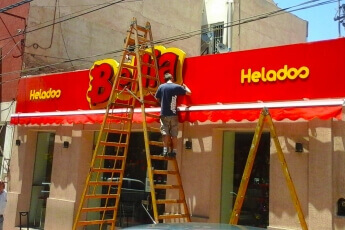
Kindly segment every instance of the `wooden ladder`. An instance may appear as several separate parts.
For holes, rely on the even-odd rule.
[[[233,209],[230,219],[230,224],[237,224],[239,219],[247,188],[257,151],[260,141],[261,136],[265,122],[267,122],[270,129],[271,136],[274,141],[278,156],[292,199],[294,205],[298,215],[301,226],[303,230],[308,230],[307,226],[301,207],[294,185],[290,175],[280,143],[277,136],[275,127],[272,119],[267,108],[264,108],[261,112],[258,123],[256,127],[252,143],[242,178]]]
[[[106,110],[100,130],[92,159],[91,164],[73,226],[73,230],[84,229],[88,226],[96,226],[99,230],[104,229],[109,225],[111,230],[116,228],[116,219],[119,208],[121,192],[124,174],[135,107],[140,104],[147,163],[148,177],[150,185],[153,211],[156,223],[163,219],[181,218],[187,216],[187,221],[190,221],[188,210],[185,200],[180,176],[175,158],[166,158],[159,156],[151,156],[150,147],[163,145],[161,141],[152,141],[150,138],[152,132],[159,132],[159,129],[152,127],[148,127],[148,118],[158,120],[160,116],[154,113],[146,112],[146,108],[158,105],[153,97],[159,85],[158,66],[155,53],[150,23],[147,22],[145,26],[138,26],[135,17],[132,22],[127,34],[123,56],[114,80],[110,96],[106,106]],[[157,204],[164,203],[176,203],[183,204],[185,212],[183,215],[158,215]],[[171,174],[177,176],[177,185],[172,186],[164,185],[156,185],[154,182],[154,174]],[[156,189],[179,189],[179,199],[171,200],[156,200]],[[151,160],[171,161],[175,167],[175,171],[161,171],[153,169]],[[128,78],[126,74],[130,71],[132,78]],[[133,61],[128,63],[128,59]],[[97,68],[96,64],[93,68]]]

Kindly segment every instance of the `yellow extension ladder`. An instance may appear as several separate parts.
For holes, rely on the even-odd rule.
[[[300,223],[303,230],[308,230],[307,226],[295,188],[289,172],[281,146],[276,133],[276,130],[271,117],[267,108],[263,108],[260,115],[258,123],[256,127],[252,143],[245,167],[240,185],[235,202],[233,210],[231,214],[230,220],[229,224],[237,224],[239,219],[247,188],[253,166],[255,159],[261,136],[265,122],[267,122],[270,129],[271,136],[274,141],[278,156],[290,193],[293,203],[297,212]]]
[[[147,164],[147,174],[150,185],[151,203],[155,223],[176,219],[190,222],[190,216],[186,202],[176,158],[168,158],[157,155],[151,155],[151,146],[163,146],[163,142],[150,140],[151,133],[160,131],[158,127],[148,127],[147,118],[160,119],[158,114],[145,112],[148,107],[157,106],[157,102],[147,98],[147,94],[153,96],[159,85],[158,66],[155,54],[151,28],[149,21],[145,26],[138,26],[134,17],[125,41],[125,47],[122,59],[113,82],[112,91],[110,95],[90,166],[73,226],[73,230],[82,229],[88,229],[87,226],[93,226],[92,229],[115,229],[120,202],[121,191],[124,175],[135,106],[140,103]],[[153,161],[160,161],[171,162],[172,170],[153,169]],[[178,190],[177,198],[164,198],[156,199],[156,195],[159,190],[164,190],[164,195],[177,194],[167,190]],[[165,182],[155,183],[155,175],[167,175],[171,177],[167,182],[174,181],[174,185]],[[123,68],[131,71],[133,78],[128,78],[121,74]],[[179,205],[173,208],[174,213],[167,212],[168,207],[164,204]],[[149,55],[149,61],[143,61],[143,55]],[[158,211],[157,205],[164,205],[163,211]],[[132,58],[132,64],[129,64],[126,60]],[[147,68],[150,70],[142,73],[143,68]],[[179,215],[176,210],[180,211]]]

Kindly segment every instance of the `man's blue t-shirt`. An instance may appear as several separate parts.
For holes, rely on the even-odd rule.
[[[155,97],[160,100],[161,106],[161,116],[176,116],[177,114],[177,96],[180,95],[184,95],[186,94],[186,90],[181,86],[177,84],[173,83],[164,83],[159,86],[157,91]]]

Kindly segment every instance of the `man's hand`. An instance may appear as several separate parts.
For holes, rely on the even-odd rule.
[[[181,86],[186,90],[186,95],[191,95],[191,91],[183,82]]]

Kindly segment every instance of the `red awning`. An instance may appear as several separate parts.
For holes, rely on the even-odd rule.
[[[199,122],[209,121],[213,122],[220,121],[226,122],[231,120],[238,121],[246,120],[250,121],[254,121],[258,119],[262,108],[268,108],[273,119],[279,121],[284,119],[295,120],[299,119],[310,120],[316,118],[324,120],[334,118],[340,120],[342,119],[342,110],[345,99],[325,99],[321,100],[310,100],[298,101],[276,102],[267,102],[232,104],[220,104],[193,106],[188,107],[184,106],[179,107],[180,122],[192,122],[201,121]],[[105,110],[81,110],[79,111],[49,112],[25,113],[16,113],[11,116],[11,123],[15,125],[56,124],[96,124],[102,122]],[[142,122],[141,110],[136,108],[134,115],[133,122],[138,123]],[[149,108],[148,112],[159,114],[159,108]],[[159,122],[154,119],[150,118],[147,122]],[[115,110],[114,113],[124,113],[120,110]]]

